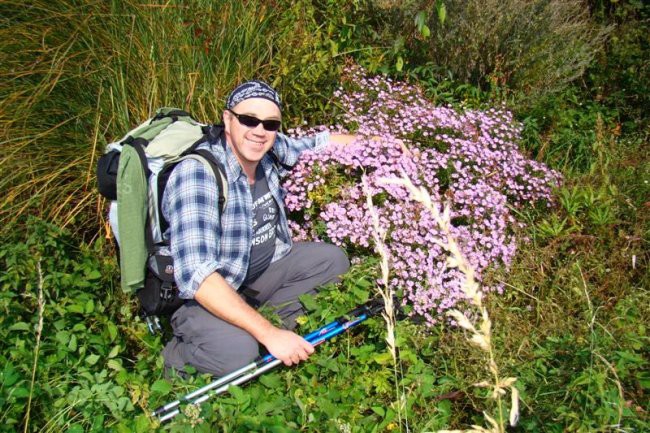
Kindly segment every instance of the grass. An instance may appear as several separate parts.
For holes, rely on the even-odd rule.
[[[85,228],[102,226],[104,202],[95,194],[94,169],[97,156],[107,143],[118,138],[161,106],[176,106],[188,110],[201,120],[216,122],[229,91],[241,81],[255,77],[266,79],[283,89],[287,105],[286,115],[290,120],[297,111],[291,104],[293,95],[305,90],[292,91],[295,73],[283,66],[283,59],[292,56],[301,62],[308,62],[326,41],[314,40],[313,21],[305,13],[306,3],[294,4],[290,15],[266,2],[210,1],[144,3],[132,0],[116,2],[33,1],[17,3],[1,0],[0,5],[4,17],[0,35],[5,42],[1,48],[0,87],[3,103],[0,113],[0,141],[4,150],[0,163],[4,175],[0,182],[0,190],[9,192],[0,199],[0,224],[4,231],[24,222],[23,217],[32,214],[93,237],[93,231]],[[325,71],[329,74],[337,70],[329,55],[321,55],[317,67],[302,75],[303,85],[318,82]],[[325,94],[313,99],[322,106],[327,96],[326,86],[322,86]]]
[[[636,153],[624,137],[617,150],[606,153],[608,158],[599,160],[588,173],[574,177],[560,193],[560,209],[535,223],[531,230],[531,244],[508,274],[508,287],[517,288],[504,298],[496,300],[499,310],[496,315],[511,328],[520,330],[513,336],[505,338],[509,353],[517,353],[516,362],[529,373],[520,375],[527,389],[522,396],[531,413],[522,412],[522,420],[527,429],[541,429],[552,419],[572,431],[642,431],[648,420],[647,382],[643,370],[647,368],[648,285],[648,215],[637,211],[643,204],[638,185],[648,169],[648,161],[641,158],[629,167],[630,151]],[[594,219],[593,209],[603,205],[612,217],[604,223]],[[548,230],[562,220],[562,229]],[[636,145],[643,145],[643,139],[637,139]],[[596,201],[587,198],[595,195],[599,197]]]

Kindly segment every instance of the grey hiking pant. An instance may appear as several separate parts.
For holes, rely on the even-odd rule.
[[[193,365],[199,372],[209,373],[215,376],[223,376],[246,365],[259,356],[259,344],[251,335],[242,329],[216,317],[194,300],[189,300],[175,312],[171,320],[174,335],[164,348],[163,353],[166,369],[172,368],[180,372],[185,365]],[[304,294],[314,294],[318,286],[337,281],[339,276],[347,271],[349,263],[345,253],[338,247],[324,243],[305,242],[307,243],[295,243],[287,256],[271,264],[253,283],[248,285],[247,293],[257,292],[254,299],[261,305],[273,306],[276,313],[282,318],[285,328],[292,329],[296,326],[295,319],[305,313],[297,297]]]

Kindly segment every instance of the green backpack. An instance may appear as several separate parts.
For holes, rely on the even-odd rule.
[[[200,124],[188,113],[180,109],[166,107],[158,110],[154,116],[126,134],[122,140],[109,144],[106,152],[98,161],[97,176],[100,193],[111,201],[109,219],[120,250],[121,285],[124,292],[136,293],[140,301],[142,315],[152,333],[161,329],[158,316],[170,315],[185,302],[178,297],[178,291],[174,281],[173,259],[166,253],[168,246],[162,236],[167,226],[161,212],[161,202],[167,181],[174,167],[182,160],[193,159],[200,161],[214,174],[218,184],[219,196],[219,207],[222,214],[225,207],[227,194],[227,181],[224,168],[208,150],[196,148],[204,142],[217,143],[223,133],[223,125]]]

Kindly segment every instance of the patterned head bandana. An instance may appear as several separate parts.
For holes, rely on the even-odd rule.
[[[276,104],[281,111],[281,102],[278,93],[270,86],[264,82],[257,80],[252,80],[241,84],[232,91],[227,100],[226,109],[231,109],[244,100],[252,98],[261,98],[266,99]]]

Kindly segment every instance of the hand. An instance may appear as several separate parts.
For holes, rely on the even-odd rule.
[[[345,146],[351,143],[357,139],[358,138],[356,135],[348,134],[331,134],[330,137],[330,142],[332,145],[339,146]]]
[[[314,347],[302,337],[290,331],[284,330],[277,328],[272,328],[260,341],[267,349],[271,355],[280,360],[287,366],[297,364],[301,361],[307,360],[310,355],[314,352]]]

